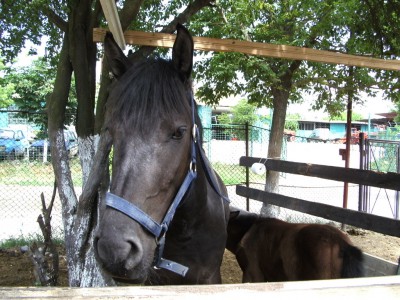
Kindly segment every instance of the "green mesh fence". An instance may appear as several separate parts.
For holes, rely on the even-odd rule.
[[[41,235],[37,219],[42,210],[41,197],[42,192],[48,206],[54,192],[54,176],[51,163],[46,155],[32,156],[26,155],[9,159],[0,159],[0,210],[1,214],[0,223],[0,240]],[[263,128],[241,125],[234,125],[226,126],[216,125],[211,128],[205,128],[203,134],[203,147],[211,163],[226,184],[232,205],[256,212],[260,210],[262,203],[252,200],[247,203],[245,199],[236,195],[236,184],[244,184],[248,175],[249,184],[260,189],[264,189],[265,175],[258,175],[251,172],[246,173],[246,168],[239,166],[240,156],[267,157],[268,147],[269,131]],[[287,176],[283,175],[280,187],[280,193],[302,199],[330,204],[337,202],[340,206],[343,193],[343,183],[316,182],[317,179],[307,178],[303,176]],[[341,166],[343,163],[339,155],[339,149],[343,146],[325,143],[305,143],[285,136],[282,152],[282,158],[294,161]],[[398,143],[389,143],[384,145],[376,143],[373,154],[377,159],[371,164],[371,169],[392,172],[398,169]],[[79,157],[73,157],[69,160],[76,193],[80,196],[82,185],[82,177]],[[60,203],[57,192],[52,217],[53,234],[61,238],[63,231]],[[354,199],[353,209],[357,209],[358,197],[358,185],[349,185],[349,198]],[[358,145],[352,145],[352,156],[357,164]],[[377,201],[374,197],[371,201],[371,208],[376,202],[385,204],[388,200]],[[379,197],[388,194],[380,192]],[[388,199],[393,203],[393,198]]]
[[[214,168],[220,176],[227,187],[230,199],[232,205],[253,211],[259,211],[261,205],[259,201],[250,200],[246,204],[246,200],[236,194],[236,185],[246,183],[246,175],[251,183],[265,183],[265,176],[255,174],[251,172],[246,173],[246,168],[239,166],[239,160],[241,156],[267,157],[269,136],[269,130],[259,127],[243,125],[214,125],[210,128],[205,128],[203,133],[204,139],[203,147],[210,161]]]
[[[38,216],[42,213],[42,204],[41,195],[43,194],[47,207],[52,199],[54,192],[56,196],[52,213],[52,221],[53,235],[62,239],[63,231],[60,202],[58,196],[54,191],[54,175],[51,163],[42,160],[26,159],[4,160],[0,160],[0,209],[2,217],[0,219],[0,240],[12,238],[34,238],[41,234],[37,220]],[[74,158],[70,160],[70,165],[75,189],[80,195],[82,184],[82,179],[80,163],[78,158]]]

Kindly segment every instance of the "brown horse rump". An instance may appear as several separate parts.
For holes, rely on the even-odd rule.
[[[278,219],[270,218],[240,210],[231,208],[230,219],[228,225],[228,234],[227,249],[234,253],[243,272],[243,282],[288,281],[359,277],[363,276],[363,256],[361,250],[353,246],[348,236],[340,230],[330,225],[289,223]]]

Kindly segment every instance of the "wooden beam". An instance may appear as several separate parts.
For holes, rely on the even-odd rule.
[[[125,41],[121,26],[120,21],[117,10],[116,5],[114,0],[100,0],[103,11],[111,32],[113,35],[114,39],[122,50],[126,49],[125,48]]]
[[[171,299],[181,300],[186,299],[205,299],[209,300],[232,299],[245,299],[250,297],[254,300],[277,299],[324,299],[331,300],[342,299],[363,300],[373,297],[381,297],[387,300],[398,299],[400,292],[400,276],[385,276],[379,277],[307,281],[277,282],[236,284],[231,284],[164,286],[123,286],[95,288],[41,287],[0,287],[0,299],[83,299],[87,300],[96,299],[147,299],[151,300],[160,299],[166,300]]]
[[[383,276],[400,275],[399,270],[399,265],[396,264],[390,261],[385,260],[381,258],[365,253],[364,254],[364,259],[365,275],[366,277],[379,276]]]
[[[400,237],[400,221],[384,217],[356,211],[325,204],[303,200],[291,197],[247,187],[239,185],[236,185],[236,194],[243,197],[248,197],[266,204],[270,204],[286,208],[337,222],[342,223],[392,236]]]
[[[375,69],[379,69],[400,71],[400,60],[386,60],[346,54],[328,51],[300,47],[253,42],[229,39],[222,39],[199,37],[193,37],[195,50],[229,52],[237,52],[257,56],[262,56],[286,59],[295,60],[305,60],[309,61],[333,64],[341,64],[351,66],[363,67]],[[136,31],[126,31],[124,35],[127,44],[172,48],[175,39],[175,35],[162,33],[151,33]],[[98,28],[94,28],[93,37],[93,42],[103,42],[106,29]]]
[[[347,168],[295,162],[252,157],[241,156],[239,164],[243,166],[251,167],[253,163],[257,163],[261,162],[265,165],[267,170],[277,171],[287,173],[321,178],[325,179],[359,184],[394,190],[400,190],[400,174],[390,172],[386,173],[367,170],[363,170],[352,168]]]

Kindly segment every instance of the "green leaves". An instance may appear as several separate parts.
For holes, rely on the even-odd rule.
[[[6,96],[8,102],[4,102],[4,108],[14,103],[20,110],[32,112],[37,112],[34,114],[29,114],[29,121],[33,122],[38,125],[44,130],[47,128],[47,115],[44,113],[46,108],[46,101],[53,89],[54,80],[56,71],[44,58],[39,58],[30,65],[29,66],[20,68],[12,67],[5,68],[5,74],[0,83],[0,90],[3,90],[9,87],[9,91]],[[71,94],[69,103],[67,109],[70,113],[75,112],[77,103],[75,94]],[[72,123],[74,118],[72,114],[69,114],[66,119],[66,124]]]
[[[218,1],[218,8],[202,11],[191,23],[191,29],[198,35],[222,38],[230,38],[258,42],[289,45],[378,57],[384,55],[388,58],[399,57],[400,51],[394,52],[398,44],[394,38],[393,32],[399,32],[399,18],[389,10],[389,6],[400,8],[399,0],[390,1],[378,9],[380,1],[364,0],[367,5],[363,5],[357,0],[282,1],[246,1],[242,0],[234,1]],[[304,61],[293,69],[296,64],[289,60],[243,55],[239,53],[213,53],[210,58],[196,64],[195,80],[199,82],[198,96],[208,103],[215,104],[222,98],[233,94],[244,95],[259,106],[265,105],[270,106],[273,98],[272,87],[278,90],[290,90],[289,101],[295,102],[299,99],[301,90],[316,95],[315,108],[324,108],[332,115],[336,115],[345,110],[349,90],[352,90],[356,102],[363,101],[358,95],[362,92],[373,95],[378,87],[384,90],[386,97],[395,101],[399,96],[398,72],[378,71],[362,68],[354,68],[350,85],[348,67],[341,65],[334,65]],[[378,27],[371,26],[372,20]],[[389,50],[384,53],[383,48]]]

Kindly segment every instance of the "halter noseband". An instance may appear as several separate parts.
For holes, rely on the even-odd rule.
[[[183,198],[189,189],[193,181],[197,178],[196,161],[196,149],[198,150],[207,179],[217,194],[226,201],[230,202],[227,197],[221,194],[211,169],[206,163],[206,158],[203,150],[198,142],[199,131],[195,121],[195,106],[193,94],[191,92],[190,96],[192,112],[192,125],[191,159],[188,172],[179,189],[166,214],[161,223],[155,221],[138,207],[124,199],[110,192],[106,193],[105,201],[106,205],[123,213],[142,225],[145,229],[155,236],[157,245],[156,252],[153,263],[154,268],[161,268],[169,270],[182,276],[185,276],[189,268],[178,263],[162,258],[162,256],[165,244],[165,235],[177,209]]]

